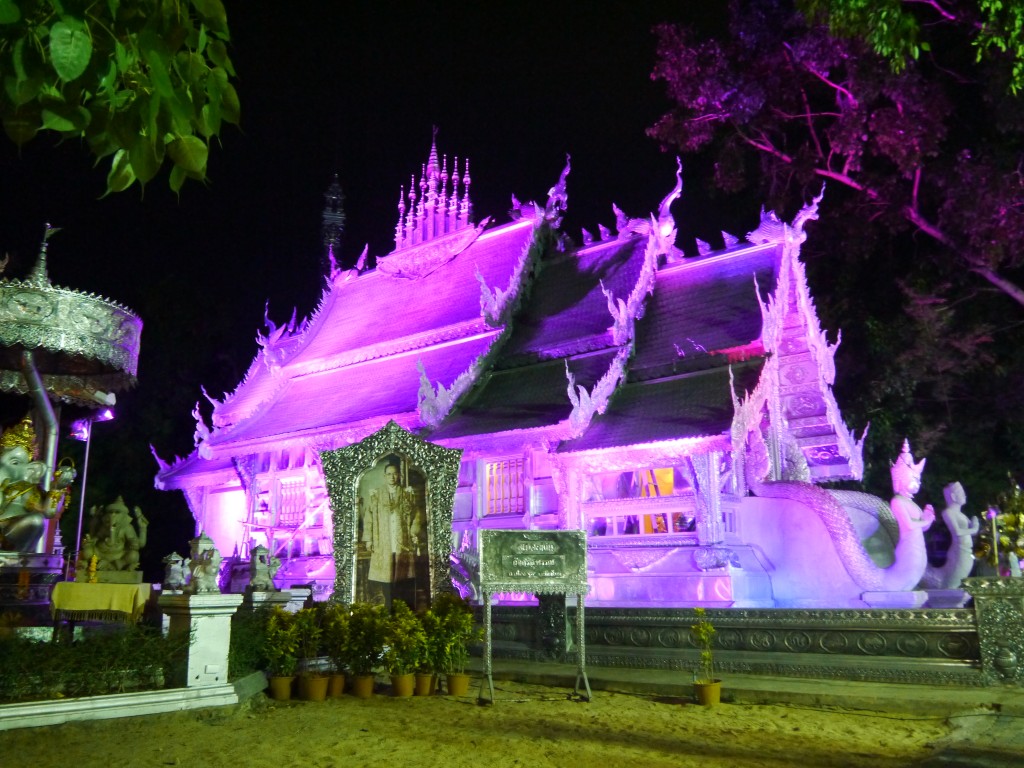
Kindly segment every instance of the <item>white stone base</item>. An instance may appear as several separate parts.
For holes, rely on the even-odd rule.
[[[928,599],[928,592],[920,590],[898,592],[864,592],[860,598],[871,608],[894,608],[901,609],[922,607]]]
[[[971,596],[963,590],[959,589],[931,589],[927,591],[928,599],[927,597],[926,607],[933,608],[963,608]]]
[[[43,701],[0,705],[0,731],[29,727],[37,727],[70,722],[117,718],[229,705],[238,703],[239,697],[234,687],[228,684],[199,688],[186,688],[67,699],[59,701]]]
[[[162,595],[158,602],[161,609],[170,619],[168,631],[172,634],[192,632],[193,640],[189,649],[186,682],[187,687],[219,686],[226,683],[228,672],[228,656],[231,628],[231,618],[242,601],[242,595],[213,593],[192,595]]]

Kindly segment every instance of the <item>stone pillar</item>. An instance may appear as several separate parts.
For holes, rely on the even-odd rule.
[[[242,595],[234,594],[206,593],[202,594],[174,594],[162,595],[158,602],[161,609],[169,618],[169,633],[193,633],[192,642],[189,649],[184,681],[185,687],[198,687],[228,684],[228,662],[231,628],[231,618],[242,601]]]
[[[1024,682],[1024,578],[969,577],[963,580],[963,587],[973,598],[978,631],[983,675],[990,682],[1012,683],[1020,685]]]

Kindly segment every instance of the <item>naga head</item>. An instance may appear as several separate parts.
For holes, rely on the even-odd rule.
[[[921,460],[915,464],[909,445],[909,441],[905,438],[901,454],[891,466],[891,474],[894,493],[911,498],[921,489],[921,476],[927,459]]]

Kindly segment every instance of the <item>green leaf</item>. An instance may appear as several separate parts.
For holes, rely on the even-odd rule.
[[[169,74],[170,62],[163,45],[159,39],[152,35],[145,33],[139,37],[144,59],[149,69],[149,77],[157,93],[168,100],[174,97],[174,88]]]
[[[211,101],[202,107],[200,115],[199,128],[202,135],[208,139],[213,136],[215,136],[219,133],[221,124],[221,117],[219,105]]]
[[[192,4],[201,17],[206,26],[216,35],[226,39],[229,34],[226,13],[223,3],[219,0],[192,0]]]
[[[0,24],[11,24],[15,23],[21,19],[21,12],[14,0],[0,0]]]
[[[25,80],[19,80],[12,76],[6,76],[4,80],[4,88],[8,98],[14,106],[19,107],[35,100],[41,92],[44,82],[41,76],[32,76]]]
[[[229,83],[224,88],[222,96],[222,115],[224,120],[237,126],[240,121],[240,105],[238,97],[233,85]]]
[[[111,192],[119,192],[128,188],[135,181],[135,176],[130,163],[128,154],[124,149],[120,149],[115,153],[111,164],[111,168],[107,178],[107,195]]]
[[[42,127],[62,133],[79,133],[86,127],[91,116],[83,107],[57,110],[47,109],[42,109]]]
[[[194,136],[183,136],[168,143],[167,151],[176,166],[189,174],[194,174],[200,177],[205,177],[205,173],[208,155],[208,145],[199,138]]]
[[[169,187],[176,193],[180,192],[181,187],[185,181],[186,175],[185,171],[180,166],[176,165],[171,169],[169,180]]]
[[[140,183],[144,185],[154,177],[160,169],[161,161],[153,141],[148,136],[138,135],[129,149],[129,159],[133,173]]]
[[[26,108],[25,110],[18,110],[13,114],[5,114],[3,118],[3,127],[9,138],[19,147],[34,137],[40,128],[39,113]]]
[[[52,65],[59,78],[66,82],[78,78],[88,66],[92,53],[92,42],[85,24],[79,20],[69,16],[55,23],[51,29],[49,46]]]
[[[209,44],[208,54],[209,58],[217,67],[221,67],[225,71],[225,75],[229,74],[234,77],[235,73],[233,66],[227,53],[227,49],[223,42],[215,40]]]
[[[24,49],[25,37],[20,37],[14,45],[12,52],[12,62],[16,77],[19,82],[27,79],[27,74],[24,63]]]

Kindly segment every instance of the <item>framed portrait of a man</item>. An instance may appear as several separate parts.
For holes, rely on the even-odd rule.
[[[416,611],[430,606],[433,594],[452,590],[450,566],[452,509],[462,451],[447,449],[424,441],[391,421],[384,428],[354,445],[320,453],[334,520],[335,600],[380,603],[389,608],[394,599],[401,599]]]
[[[365,471],[359,480],[357,507],[359,511],[356,574],[356,601],[382,603],[389,608],[393,599],[402,599],[415,610],[430,606],[430,594],[427,521],[426,512],[426,479],[422,471],[407,458],[392,452],[381,458],[372,469]]]

